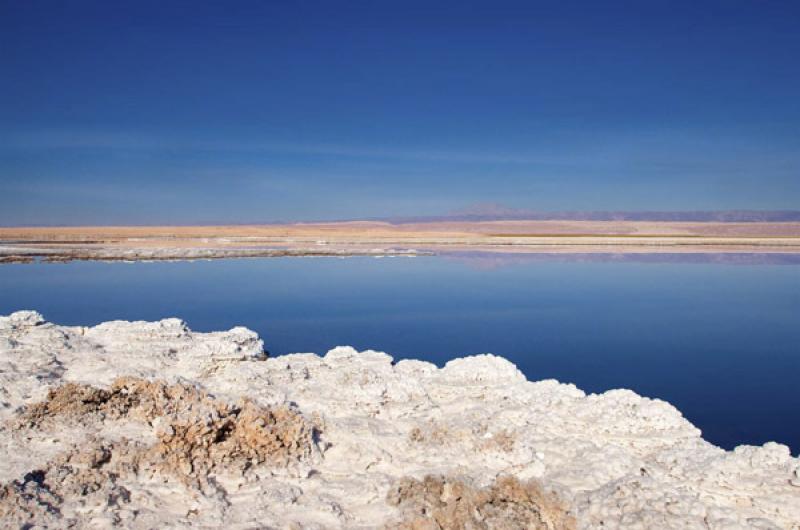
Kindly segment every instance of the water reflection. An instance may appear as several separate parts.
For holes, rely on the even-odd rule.
[[[584,263],[639,263],[708,264],[745,265],[800,265],[800,253],[706,253],[689,252],[681,253],[601,253],[597,252],[585,253],[512,253],[490,252],[449,252],[442,255],[443,258],[457,261],[482,270],[490,270],[515,265],[561,262]]]

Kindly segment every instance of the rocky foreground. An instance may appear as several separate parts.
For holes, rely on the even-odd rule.
[[[712,445],[671,405],[621,389],[594,396],[555,381],[530,382],[509,362],[492,354],[452,360],[443,369],[422,361],[397,361],[383,353],[339,347],[324,355],[298,354],[267,359],[257,334],[242,327],[218,333],[194,333],[177,318],[154,322],[109,322],[93,327],[66,327],[46,322],[38,313],[25,311],[0,318],[0,516],[3,526],[170,528],[188,526],[240,528],[725,528],[800,528],[800,463],[784,445],[742,446],[729,453]]]

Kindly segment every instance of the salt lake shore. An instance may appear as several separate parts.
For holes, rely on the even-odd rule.
[[[106,261],[162,261],[259,257],[328,256],[378,256],[449,255],[466,252],[505,254],[512,253],[538,255],[557,254],[688,254],[713,253],[719,255],[743,253],[782,255],[800,254],[800,222],[716,222],[528,220],[508,221],[432,222],[398,223],[371,221],[223,226],[34,227],[0,227],[0,263],[23,263],[38,260],[53,262],[81,260]]]
[[[300,353],[268,359],[258,335],[242,327],[215,333],[193,332],[178,318],[152,322],[108,322],[92,327],[69,327],[46,322],[36,311],[22,311],[0,318],[0,519],[3,527],[173,528],[177,527],[282,528],[510,529],[515,528],[800,528],[800,462],[785,445],[741,446],[729,452],[710,444],[672,405],[621,389],[590,396],[573,386],[550,380],[531,382],[504,358],[484,355],[454,359],[441,368],[423,361],[394,361],[385,353],[338,347],[321,356]]]

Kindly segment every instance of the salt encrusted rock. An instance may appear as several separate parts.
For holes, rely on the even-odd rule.
[[[38,325],[45,323],[44,317],[39,313],[35,311],[18,311],[6,317],[0,317],[0,330],[17,329],[21,329]]]
[[[216,333],[194,333],[178,318],[154,322],[109,322],[90,328],[49,324],[38,313],[26,311],[0,318],[0,462],[0,516],[11,525],[38,524],[51,527],[120,525],[132,528],[203,526],[331,528],[373,528],[387,525],[450,528],[465,524],[513,528],[521,523],[586,528],[800,528],[800,463],[784,445],[742,446],[728,453],[704,441],[697,430],[670,404],[620,389],[592,395],[553,380],[530,382],[508,361],[490,354],[453,360],[441,369],[428,362],[405,360],[396,363],[385,353],[338,347],[324,355],[294,354],[267,360],[259,337],[243,327]]]
[[[506,359],[489,354],[485,354],[451,360],[443,367],[441,375],[443,380],[453,384],[472,384],[488,386],[493,385],[504,385],[526,381],[525,377],[516,367]]]

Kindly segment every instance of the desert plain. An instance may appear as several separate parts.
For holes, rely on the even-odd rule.
[[[212,226],[126,226],[12,227],[0,228],[0,262],[15,262],[42,259],[48,261],[93,260],[158,260],[247,257],[447,254],[468,251],[491,253],[613,253],[617,254],[666,253],[800,253],[800,222],[715,222],[498,220],[494,221],[438,221],[397,223],[374,221]]]

